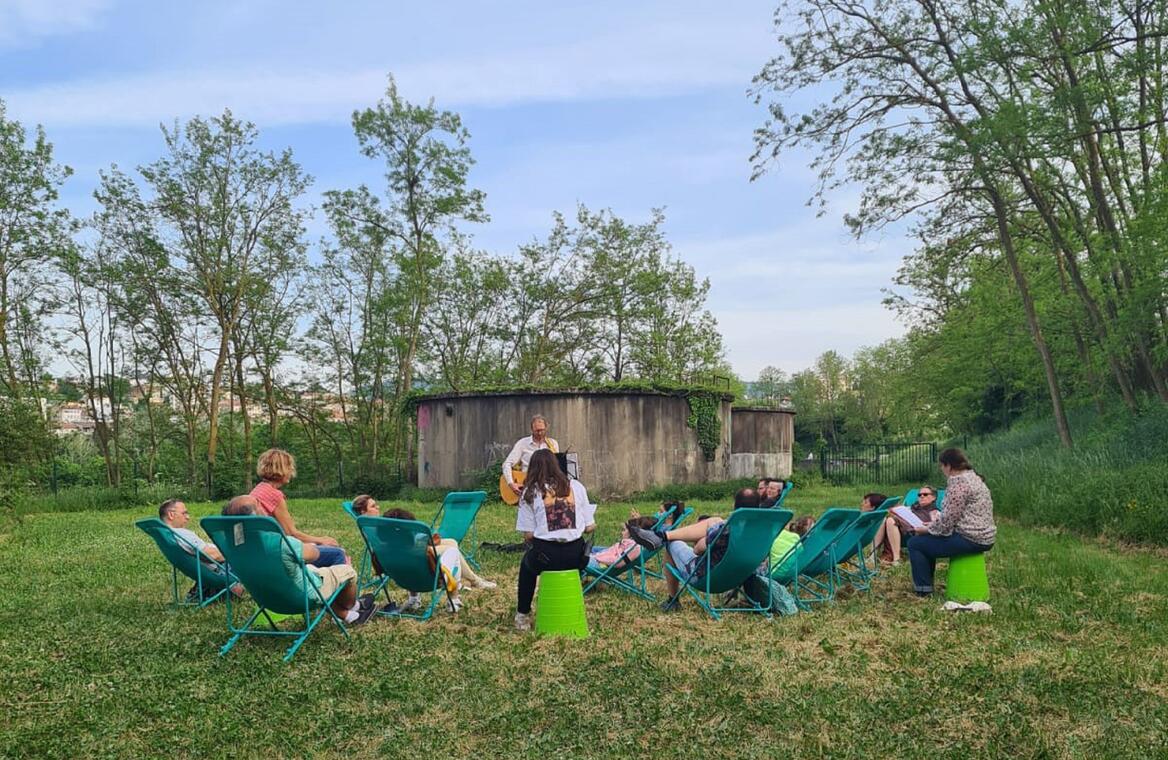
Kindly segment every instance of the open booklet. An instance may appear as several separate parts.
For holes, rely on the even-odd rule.
[[[926,524],[919,518],[915,515],[909,507],[901,506],[895,506],[890,511],[914,529],[922,527]]]

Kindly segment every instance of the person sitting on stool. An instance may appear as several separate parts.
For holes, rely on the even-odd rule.
[[[529,631],[532,625],[531,610],[538,575],[545,570],[581,570],[587,565],[588,557],[584,535],[595,530],[594,507],[589,501],[585,487],[577,480],[571,480],[564,474],[551,450],[542,448],[531,455],[524,491],[518,506],[516,528],[532,544],[521,560],[517,593],[517,613],[514,621],[517,631]]]
[[[940,557],[957,557],[989,551],[996,540],[996,526],[993,519],[993,505],[990,493],[985,483],[973,469],[964,452],[956,447],[941,451],[938,462],[942,473],[948,478],[943,512],[931,522],[915,529],[916,535],[909,540],[908,547],[914,590],[918,596],[930,596],[934,590],[934,576],[936,559]]]

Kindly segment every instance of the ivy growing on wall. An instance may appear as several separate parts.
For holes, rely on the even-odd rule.
[[[699,445],[707,461],[713,461],[720,442],[721,431],[720,396],[715,393],[700,391],[692,391],[685,396],[691,410],[686,425],[696,431]]]

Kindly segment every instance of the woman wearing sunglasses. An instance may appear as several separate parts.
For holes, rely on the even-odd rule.
[[[900,563],[904,537],[913,536],[913,531],[909,524],[895,515],[890,514],[878,531],[873,544],[876,556],[883,560],[888,556],[893,566]],[[926,484],[919,489],[917,502],[909,507],[914,515],[927,525],[935,520],[939,514],[937,503],[937,490]]]

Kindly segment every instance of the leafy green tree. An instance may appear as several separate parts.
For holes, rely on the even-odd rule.
[[[68,243],[72,225],[68,212],[56,206],[60,188],[72,170],[54,162],[52,147],[39,125],[31,142],[23,125],[7,117],[5,104],[0,99],[0,365],[0,382],[8,396],[19,397],[37,393],[44,362],[40,353],[47,343],[45,325],[53,308],[51,268],[54,254]]]

